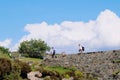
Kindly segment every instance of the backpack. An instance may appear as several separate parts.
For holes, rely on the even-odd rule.
[[[86,50],[85,49],[82,45],[82,51]]]

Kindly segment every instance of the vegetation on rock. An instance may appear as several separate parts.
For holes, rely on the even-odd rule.
[[[9,75],[12,69],[11,65],[11,61],[5,58],[0,58],[0,80],[2,80],[3,79],[5,75]]]

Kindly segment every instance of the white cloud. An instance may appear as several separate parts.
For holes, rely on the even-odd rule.
[[[113,12],[107,9],[106,10],[100,13],[96,20],[92,21],[91,19],[89,22],[85,22],[79,21],[78,22],[66,21],[61,22],[61,24],[51,24],[53,25],[48,24],[45,22],[40,23],[36,24],[28,24],[25,26],[25,30],[29,33],[27,35],[23,36],[21,40],[19,42],[16,47],[18,46],[18,44],[24,40],[30,40],[31,38],[35,39],[39,39],[39,38],[47,42],[49,45],[61,48],[63,47],[67,47],[66,48],[71,46],[71,48],[75,47],[79,43],[84,44],[87,50],[92,50],[100,48],[108,47],[120,47],[120,18]]]
[[[11,39],[7,39],[3,41],[0,41],[0,46],[2,46],[8,48],[10,47],[12,40]]]
[[[120,45],[120,35],[119,37],[120,33],[120,19],[116,14],[109,10],[104,10],[106,11],[102,12],[101,13],[98,17],[96,21],[95,30],[96,35],[97,33],[97,37],[93,40],[97,40],[99,45],[102,47],[106,46],[107,47],[116,47]]]

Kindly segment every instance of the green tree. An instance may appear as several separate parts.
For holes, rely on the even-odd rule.
[[[0,46],[0,52],[8,54],[9,53],[9,49],[2,46]]]
[[[50,50],[50,48],[45,42],[40,39],[36,40],[32,39],[30,41],[26,40],[28,41],[23,41],[20,45],[18,51],[23,54],[26,54],[30,57],[38,57],[42,58],[45,52]]]

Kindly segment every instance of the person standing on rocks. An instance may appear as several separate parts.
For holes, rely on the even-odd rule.
[[[79,53],[82,54],[84,50],[83,48],[85,48],[80,44],[78,44],[79,49]]]
[[[56,57],[55,56],[55,51],[54,47],[51,48],[52,58]]]

